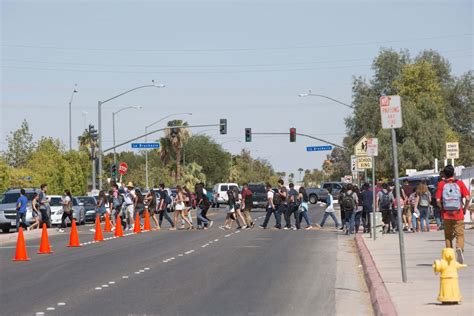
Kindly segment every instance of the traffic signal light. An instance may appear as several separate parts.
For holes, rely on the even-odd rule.
[[[220,119],[220,134],[227,134],[227,119]]]
[[[112,178],[115,178],[117,175],[117,168],[116,164],[112,164],[111,169],[111,174]]]
[[[251,128],[245,128],[245,141],[247,142],[251,142],[252,138]]]
[[[290,142],[295,142],[296,140],[296,129],[294,128],[290,128]]]
[[[92,124],[89,124],[88,131],[89,135],[90,133],[91,138],[93,141],[97,141],[98,137],[98,135],[97,131]]]

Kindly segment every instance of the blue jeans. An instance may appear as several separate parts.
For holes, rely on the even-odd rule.
[[[361,218],[362,212],[363,211],[358,211],[360,212],[354,212],[353,219],[354,217],[355,233],[358,233],[360,225]]]
[[[302,211],[299,215],[299,220],[300,224],[303,218],[304,218],[307,224],[307,226],[311,226],[312,225],[306,210],[305,208],[304,211]]]
[[[276,222],[276,226],[279,228],[281,228],[281,214],[279,217],[277,213],[278,212],[277,210],[269,206],[267,206],[266,211],[266,215],[264,221],[262,225],[263,227],[267,227],[269,221],[272,214],[273,212]]]
[[[204,209],[200,207],[198,208],[197,217],[197,226],[200,227],[203,225],[206,226],[208,226],[210,221],[206,218],[206,215],[208,208],[204,207]]]
[[[354,231],[354,211],[350,211],[346,210],[345,213],[345,217],[346,229],[348,229],[348,231],[351,235]]]
[[[170,223],[171,227],[174,227],[174,224],[172,220],[168,214],[167,210],[166,209],[164,210],[160,210],[159,213],[159,224],[160,228],[162,226],[163,218],[167,218],[165,219]]]
[[[336,228],[340,227],[339,226],[339,223],[338,223],[336,215],[335,216],[334,212],[325,212],[323,216],[322,220],[320,224],[321,227],[323,227],[325,223],[327,218],[330,217],[332,218],[335,224]]]
[[[16,228],[17,232],[19,230],[20,220],[21,218],[21,226],[25,229],[27,228],[26,219],[26,212],[21,213],[17,211],[16,216]]]
[[[429,207],[421,207],[420,205],[419,209],[420,213],[421,229],[423,232],[425,229],[425,224],[426,226],[426,228],[429,232],[429,217],[430,213],[429,211]],[[426,224],[425,223],[426,221]]]

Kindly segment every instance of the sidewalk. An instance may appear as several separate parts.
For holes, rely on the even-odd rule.
[[[459,282],[464,301],[459,305],[441,305],[437,300],[440,278],[434,274],[432,266],[434,260],[441,258],[441,251],[445,245],[443,232],[433,231],[426,233],[404,233],[407,274],[408,281],[405,285],[401,279],[401,268],[399,252],[399,243],[398,234],[378,235],[377,240],[373,241],[368,235],[358,235],[359,242],[364,242],[370,253],[365,256],[371,255],[385,287],[398,314],[399,315],[474,315],[474,230],[465,230],[465,262],[469,267],[459,270]]]

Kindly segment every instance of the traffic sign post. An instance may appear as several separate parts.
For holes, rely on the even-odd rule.
[[[351,165],[352,177],[353,177],[352,181],[354,181],[354,179],[357,179],[358,182],[358,172],[359,170],[357,168],[357,156],[353,155],[351,155]]]
[[[131,146],[134,149],[159,149],[160,147],[160,143],[132,143]]]
[[[375,193],[375,157],[378,156],[378,139],[376,138],[369,138],[367,139],[367,143],[366,150],[367,148],[367,153],[372,159],[372,177],[373,199],[373,211],[376,207],[375,202],[376,198]],[[372,225],[371,236],[375,241],[376,239],[376,220],[375,211],[374,211],[373,212],[372,221],[374,224]]]
[[[372,157],[358,157],[356,158],[357,164],[357,169],[372,169],[373,165],[373,161]]]
[[[310,146],[306,148],[308,152],[315,151],[328,151],[332,150],[332,146]]]
[[[459,159],[459,143],[457,142],[449,142],[447,143],[446,144],[446,159],[450,159],[452,160],[452,164],[454,167],[454,159]]]
[[[119,165],[119,172],[122,176],[126,174],[128,170],[128,166],[125,162],[121,162]]]
[[[396,193],[395,199],[400,202],[400,189],[398,165],[398,158],[395,128],[401,128],[403,124],[402,120],[401,99],[398,95],[392,96],[380,96],[380,106],[382,125],[382,129],[391,129],[392,143],[393,163]],[[399,239],[402,280],[405,284],[407,282],[406,267],[404,245],[404,239],[402,225],[402,213],[400,205],[401,203],[397,203],[398,227]]]

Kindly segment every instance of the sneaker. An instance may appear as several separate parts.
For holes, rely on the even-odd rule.
[[[242,227],[242,230],[246,230],[250,227],[246,225]]]
[[[212,227],[214,222],[212,221],[210,221],[208,225],[208,228],[211,228]]]
[[[308,226],[304,229],[307,230],[311,230],[312,228],[311,224],[310,226]]]
[[[93,228],[89,229],[90,232],[94,232],[97,231]]]
[[[289,230],[290,228],[285,226],[283,229],[285,230]]]
[[[291,230],[296,231],[297,231],[297,228],[296,227],[292,227]]]
[[[262,229],[266,229],[268,227],[261,225],[257,225]]]
[[[168,230],[173,231],[177,230],[176,229],[175,227],[172,227]]]
[[[63,233],[64,231],[65,230],[61,228],[57,231]]]
[[[237,230],[241,230],[242,228],[242,226],[239,226],[235,229]]]
[[[112,231],[115,231],[116,228],[114,227],[112,227]]]
[[[461,248],[456,248],[456,252],[457,258],[458,263],[463,264],[464,264],[464,259],[463,252]]]

